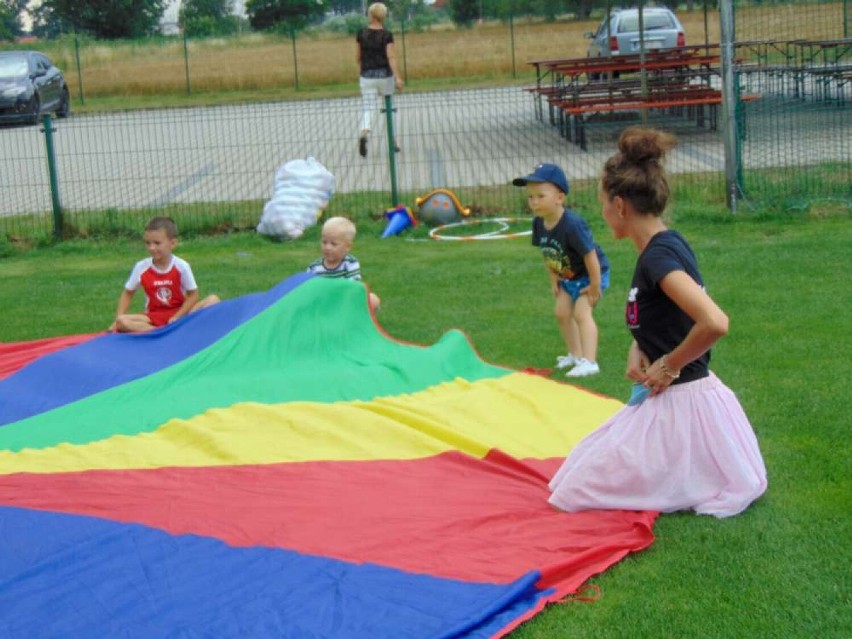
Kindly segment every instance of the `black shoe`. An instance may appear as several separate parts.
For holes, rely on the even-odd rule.
[[[396,153],[400,153],[401,151],[401,149],[399,145],[395,145],[394,148],[394,150]]]
[[[367,156],[367,136],[362,136],[359,140],[359,154],[363,157]]]

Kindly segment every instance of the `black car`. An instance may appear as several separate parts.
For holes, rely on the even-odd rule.
[[[42,113],[55,112],[58,117],[68,117],[70,110],[70,99],[68,87],[61,73],[44,54],[34,51],[0,51],[0,124],[11,122],[22,122],[37,123]]]

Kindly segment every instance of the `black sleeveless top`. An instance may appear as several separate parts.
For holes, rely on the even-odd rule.
[[[360,47],[361,55],[361,75],[365,77],[390,77],[392,73],[387,56],[386,46],[394,41],[392,33],[384,29],[375,29],[365,28],[358,32],[356,39]]]

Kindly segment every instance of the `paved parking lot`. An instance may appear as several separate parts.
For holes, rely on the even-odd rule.
[[[383,114],[374,132],[367,159],[356,154],[360,98],[340,99],[165,110],[76,117],[55,122],[56,153],[62,205],[71,209],[137,208],[176,203],[269,199],[277,167],[289,159],[314,156],[335,175],[337,191],[390,190],[390,175]],[[534,118],[533,97],[518,87],[436,93],[402,94],[396,97],[398,140],[402,150],[397,159],[399,189],[421,191],[439,187],[504,185],[539,161],[559,162],[573,179],[596,177],[605,158],[614,151],[618,132],[628,124],[641,122],[640,113],[621,113],[617,119],[593,118],[588,123],[589,143],[587,152],[561,137],[555,128]],[[743,158],[749,168],[828,160],[850,161],[849,117],[827,117],[826,105],[783,102],[769,98],[749,104]],[[45,144],[41,126],[0,128],[0,215],[51,210]],[[668,161],[669,171],[695,173],[724,170],[724,153],[721,134],[681,117],[655,115],[649,122],[677,131],[681,142]],[[783,129],[779,130],[778,109],[784,109]]]

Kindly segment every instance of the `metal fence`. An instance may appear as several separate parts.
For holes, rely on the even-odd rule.
[[[583,148],[545,117],[537,118],[537,97],[514,82],[505,87],[438,92],[406,92],[395,97],[398,152],[393,173],[382,117],[373,133],[366,159],[359,156],[357,146],[360,97],[89,115],[54,121],[53,152],[58,188],[53,201],[44,126],[0,127],[0,237],[52,235],[55,203],[61,205],[65,234],[137,231],[143,218],[159,211],[173,216],[185,227],[199,232],[254,227],[269,196],[277,168],[288,159],[313,156],[334,174],[337,186],[328,211],[357,218],[378,215],[397,202],[413,207],[415,198],[437,187],[453,189],[464,204],[483,214],[512,214],[524,206],[522,197],[509,181],[541,160],[564,165],[576,192],[592,191],[604,159],[613,152],[618,133],[628,124],[643,122],[675,132],[681,141],[667,164],[676,185],[702,189],[708,200],[725,201],[725,149],[718,114],[709,107],[593,114],[584,119],[586,138]],[[737,105],[739,139],[737,156],[739,183],[747,200],[780,206],[829,198],[848,204],[852,199],[852,162],[850,44],[844,34],[846,3],[812,4],[814,14],[805,41],[796,42],[796,24],[753,24],[751,8],[737,8],[737,93],[748,98]],[[718,25],[717,13],[709,12],[708,25]],[[718,42],[714,35],[710,26],[705,39]]]

